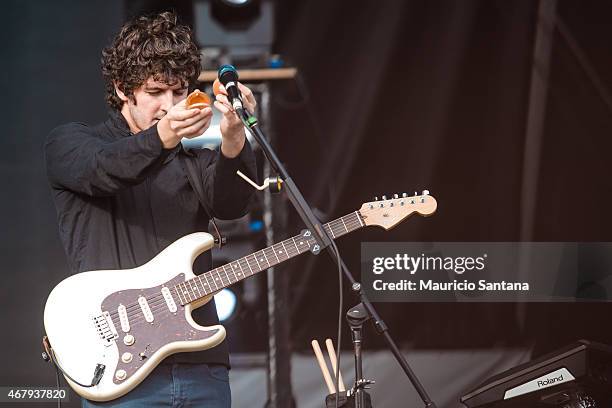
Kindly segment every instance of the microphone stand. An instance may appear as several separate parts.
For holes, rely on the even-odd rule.
[[[347,311],[346,318],[352,333],[352,339],[354,348],[355,370],[354,398],[355,408],[372,408],[371,402],[369,397],[366,399],[367,394],[365,390],[369,384],[373,384],[374,380],[367,380],[363,378],[362,357],[362,345],[363,337],[362,333],[363,325],[370,318],[365,311],[361,303]]]
[[[401,353],[395,342],[389,333],[388,327],[380,317],[367,297],[359,282],[355,280],[342,259],[330,246],[331,240],[312,210],[280,161],[259,126],[256,118],[244,109],[237,107],[236,112],[244,124],[258,143],[272,167],[282,180],[287,190],[288,197],[306,226],[312,233],[317,242],[310,251],[317,255],[321,249],[326,248],[334,262],[339,263],[345,276],[351,284],[351,288],[359,298],[367,314],[373,321],[378,333],[382,335],[387,343],[389,348],[409,379],[427,408],[436,408],[435,404],[431,399]]]

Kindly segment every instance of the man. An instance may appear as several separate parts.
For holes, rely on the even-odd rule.
[[[111,108],[109,120],[95,126],[72,123],[55,128],[48,137],[45,147],[47,172],[57,211],[61,238],[73,273],[91,270],[134,268],[147,262],[176,239],[193,232],[207,230],[209,213],[224,220],[244,215],[252,189],[236,176],[236,169],[255,176],[255,160],[240,121],[232,110],[225,95],[219,95],[213,105],[223,113],[221,124],[222,141],[219,153],[209,150],[185,151],[180,142],[182,138],[191,138],[202,134],[211,123],[212,109],[187,109],[185,102],[189,87],[193,87],[201,70],[199,51],[192,39],[189,28],[178,24],[175,14],[163,13],[156,16],[138,18],[123,27],[111,46],[103,51],[102,71],[107,83],[107,100]],[[201,352],[175,354],[167,358],[137,387],[121,398],[105,403],[83,400],[83,406],[143,407],[148,406],[186,406],[231,407],[228,377],[228,350],[225,342],[214,348]],[[218,324],[214,300],[192,313],[197,323],[207,326]],[[198,258],[194,270],[197,274],[212,268],[210,254],[206,253]],[[245,105],[253,112],[256,101],[250,89],[240,85]],[[196,180],[188,180],[184,160],[193,160],[197,169]],[[189,181],[201,184],[204,194],[204,207]]]

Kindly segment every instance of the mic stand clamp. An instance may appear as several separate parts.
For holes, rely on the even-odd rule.
[[[270,144],[259,127],[257,119],[249,112],[245,109],[237,108],[236,112],[245,126],[253,136],[260,146],[264,154],[268,160],[273,170],[277,173],[284,190],[300,217],[306,225],[307,229],[311,231],[319,249],[327,248],[331,243],[331,239],[323,227],[321,223],[316,217],[296,185],[290,177],[288,173],[273,150]],[[317,250],[316,254],[320,253]]]

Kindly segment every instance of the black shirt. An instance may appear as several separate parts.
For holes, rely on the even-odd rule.
[[[188,181],[181,159],[195,160],[205,195],[206,206],[213,211],[213,216],[223,219],[237,218],[245,214],[252,189],[235,174],[237,169],[251,176],[255,175],[255,158],[248,141],[237,158],[229,159],[219,153],[208,149],[185,151],[180,144],[173,150],[164,150],[155,126],[133,135],[120,112],[113,112],[107,121],[91,127],[81,123],[70,123],[56,128],[48,136],[45,147],[47,173],[57,212],[61,240],[66,252],[71,272],[106,269],[130,269],[144,264],[177,239],[192,232],[207,231],[209,218]],[[166,358],[165,362],[203,362],[229,365],[227,343],[223,342],[215,348],[201,352],[181,353]],[[205,327],[219,323],[213,300],[193,312],[194,320]],[[197,275],[212,268],[210,252],[204,252],[196,262],[193,269]]]

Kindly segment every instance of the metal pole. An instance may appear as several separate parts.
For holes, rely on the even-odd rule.
[[[285,408],[293,406],[293,397],[291,383],[291,367],[290,362],[291,356],[289,336],[289,310],[288,305],[289,275],[282,270],[287,266],[279,265],[267,270],[268,328],[268,364],[267,368],[268,400],[265,407],[276,408]],[[286,224],[287,218],[286,204],[279,197],[273,198],[268,188],[264,192],[264,223],[266,230],[266,242],[268,246],[275,243],[275,231],[281,230]],[[270,124],[270,102],[269,87],[264,83],[261,87],[261,117],[265,124]],[[270,174],[271,168],[269,162],[265,160],[264,169],[264,174]]]

